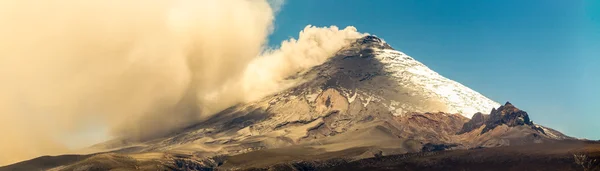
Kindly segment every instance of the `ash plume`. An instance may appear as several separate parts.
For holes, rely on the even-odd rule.
[[[53,155],[69,152],[72,148],[70,144],[90,144],[83,138],[72,138],[92,125],[109,129],[111,137],[130,137],[140,140],[156,137],[198,122],[233,104],[256,99],[285,88],[281,81],[291,74],[321,63],[352,40],[364,36],[353,27],[339,29],[334,26],[326,28],[307,26],[296,39],[284,41],[278,49],[269,49],[266,45],[267,36],[273,31],[274,16],[284,2],[280,0],[97,0],[90,1],[70,0],[37,1],[33,0],[0,0],[0,22],[4,24],[0,29],[0,95],[0,165],[7,164],[41,155]]]

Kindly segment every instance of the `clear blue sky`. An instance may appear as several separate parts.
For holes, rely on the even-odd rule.
[[[534,122],[557,129],[569,135],[592,139],[600,139],[600,1],[594,0],[442,0],[288,0],[277,17],[275,31],[269,41],[274,45],[291,36],[296,37],[299,31],[309,24],[319,26],[336,25],[342,27],[351,25],[357,27],[359,31],[374,34],[384,39],[395,48],[410,55],[444,76],[462,83],[496,101],[502,103],[509,101],[529,113]]]

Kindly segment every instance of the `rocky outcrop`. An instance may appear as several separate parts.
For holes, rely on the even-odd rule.
[[[479,112],[475,114],[474,114],[472,118],[468,122],[464,124],[459,134],[464,134],[462,133],[470,132],[481,127],[481,126],[485,125],[486,121],[489,119],[489,115],[487,114],[483,114]]]
[[[482,130],[482,134],[487,132],[491,130],[500,125],[504,124],[510,127],[525,125],[534,126],[529,117],[527,112],[521,110],[517,108],[509,102],[505,102],[507,103],[496,110],[492,110],[490,114],[490,118],[485,123],[486,127]]]

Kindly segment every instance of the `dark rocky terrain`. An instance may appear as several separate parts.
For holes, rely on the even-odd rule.
[[[338,160],[331,160],[323,162],[297,162],[280,164],[259,168],[252,168],[247,170],[347,170],[455,170],[459,171],[466,170],[512,170],[516,171],[525,170],[562,170],[566,171],[571,170],[575,171],[584,170],[600,170],[600,142],[584,141],[562,141],[560,142],[500,147],[465,150],[433,151],[376,157],[354,161]],[[575,157],[576,155],[587,156],[586,160],[590,165],[578,163]]]

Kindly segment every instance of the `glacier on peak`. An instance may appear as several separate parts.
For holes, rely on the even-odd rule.
[[[455,81],[449,79],[432,70],[425,65],[411,57],[393,48],[383,40],[375,36],[369,35],[357,40],[356,43],[347,48],[340,51],[342,53],[349,50],[358,50],[365,51],[365,49],[370,49],[369,52],[382,64],[387,76],[398,82],[398,85],[405,86],[410,86],[425,94],[430,98],[439,98],[448,106],[446,111],[442,111],[449,113],[457,113],[470,118],[477,112],[488,113],[494,108],[500,107],[500,104],[469,88]],[[360,52],[362,57],[364,53]]]
[[[376,50],[377,55],[374,56],[384,64],[385,70],[394,73],[390,76],[399,81],[409,81],[422,87],[424,91],[432,96],[436,96],[445,100],[450,107],[448,113],[459,113],[464,116],[470,118],[477,112],[487,113],[493,109],[499,107],[500,104],[465,86],[459,83],[444,77],[413,58],[399,51],[387,49]]]

